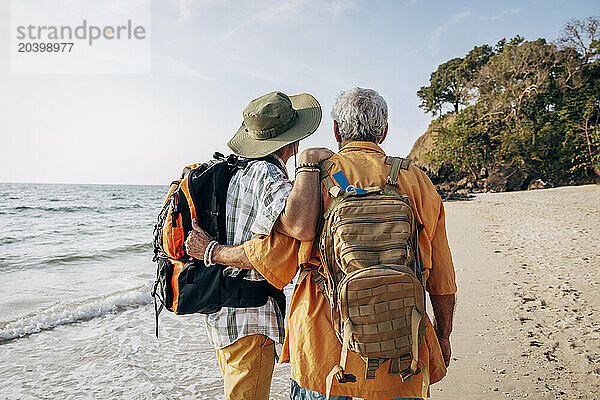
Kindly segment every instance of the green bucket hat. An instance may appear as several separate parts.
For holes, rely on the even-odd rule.
[[[246,158],[259,158],[270,154],[289,144],[307,137],[316,131],[321,121],[322,111],[318,101],[311,95],[305,93],[287,97],[284,93],[276,91],[252,100],[243,112],[243,123],[227,146],[236,154]]]

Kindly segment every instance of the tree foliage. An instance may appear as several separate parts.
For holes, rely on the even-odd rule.
[[[599,55],[598,48],[598,40],[600,36],[600,17],[590,17],[583,20],[573,19],[566,23],[563,29],[559,42],[562,46],[576,50],[583,58],[585,62],[595,61]]]
[[[476,179],[479,171],[488,161],[490,139],[480,125],[476,123],[464,113],[460,113],[454,123],[446,127],[443,126],[438,129],[437,145],[432,151],[425,156],[426,160],[435,164],[440,164],[448,160],[453,160],[452,164],[456,171],[462,174],[470,174]]]
[[[557,183],[590,180],[596,169],[600,169],[600,42],[600,17],[591,17],[586,19],[568,21],[557,43],[550,43],[542,38],[528,42],[519,36],[499,41],[494,47],[487,45],[474,47],[464,58],[455,58],[441,65],[431,74],[429,86],[421,88],[417,94],[422,101],[421,106],[427,113],[441,114],[444,105],[451,105],[456,116],[451,124],[439,124],[434,148],[426,157],[436,165],[449,164],[461,175],[476,175],[480,168],[501,165],[517,165],[528,172],[530,176],[553,180]]]
[[[417,92],[417,96],[421,99],[421,103],[420,107],[429,113],[436,114],[441,114],[444,105],[448,104],[452,106],[455,113],[459,113],[459,105],[467,105],[471,99],[469,88],[469,83],[480,67],[485,64],[494,53],[493,48],[487,45],[474,47],[464,58],[454,58],[440,65],[437,70],[430,75],[430,85],[423,87]]]

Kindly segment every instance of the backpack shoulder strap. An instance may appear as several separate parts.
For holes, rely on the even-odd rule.
[[[328,159],[322,161],[319,163],[320,173],[320,178],[325,187],[329,193],[331,197],[335,198],[342,192],[341,188],[335,184],[329,172],[335,164]]]
[[[401,169],[407,170],[410,164],[410,160],[406,158],[395,157],[387,156],[385,162],[386,164],[390,165],[390,171],[386,183],[386,187],[395,190],[398,175]]]

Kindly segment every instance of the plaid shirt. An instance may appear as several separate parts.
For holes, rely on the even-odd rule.
[[[279,157],[275,156],[282,169],[266,161],[253,161],[245,168],[235,173],[228,187],[226,203],[226,215],[227,245],[237,245],[261,235],[269,235],[276,221],[285,207],[292,185],[285,172],[285,165]],[[263,334],[278,343],[284,343],[284,317],[276,305],[273,299],[269,298],[266,304],[260,307],[242,308],[223,307],[220,311],[206,316],[206,322],[209,339],[215,348],[224,348],[242,337],[254,334]],[[256,270],[250,270],[244,278],[251,280],[265,280]],[[224,273],[235,276],[241,270],[234,267],[227,267]]]

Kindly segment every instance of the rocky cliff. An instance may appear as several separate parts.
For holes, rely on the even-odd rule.
[[[476,178],[471,175],[463,176],[455,173],[451,167],[446,165],[437,166],[427,161],[425,155],[432,150],[435,144],[435,136],[439,127],[452,124],[455,119],[455,115],[449,114],[431,123],[427,131],[416,140],[408,156],[414,164],[426,172],[444,199],[461,198],[466,196],[470,193],[491,192],[501,192],[552,187],[553,185],[541,179],[533,178],[519,165],[497,165],[485,167],[480,170]]]

